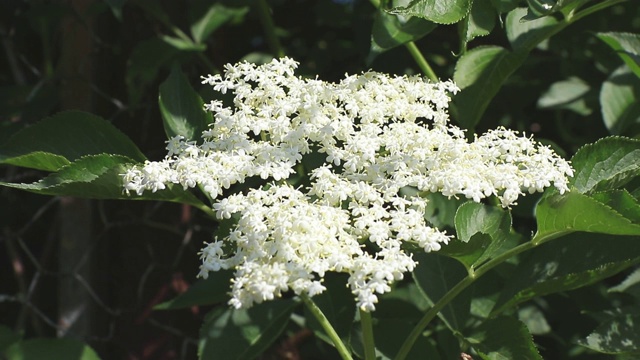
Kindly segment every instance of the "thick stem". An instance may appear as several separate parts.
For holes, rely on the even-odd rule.
[[[340,338],[331,324],[322,311],[306,294],[302,294],[301,298],[309,310],[317,320],[325,331],[336,348],[338,352],[343,360],[351,360],[353,359],[350,352]]]

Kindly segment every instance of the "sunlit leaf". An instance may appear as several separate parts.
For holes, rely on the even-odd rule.
[[[375,18],[372,29],[371,40],[371,47],[368,62],[372,61],[378,54],[408,42],[418,40],[436,28],[436,24],[418,17],[404,17],[379,10]]]
[[[570,161],[576,172],[570,183],[579,193],[616,189],[624,185],[634,178],[640,176],[640,140],[618,137],[610,137],[601,139],[594,143],[586,145],[579,149]]]
[[[179,185],[168,185],[166,189],[154,193],[149,191],[141,195],[132,194],[128,196],[123,190],[122,176],[129,166],[133,166],[131,159],[120,155],[101,154],[86,156],[62,168],[58,172],[51,174],[37,182],[26,184],[0,182],[0,186],[10,187],[44,195],[74,196],[78,197],[98,199],[158,200],[176,202],[197,206],[201,206],[202,202],[189,192],[185,190]]]
[[[578,231],[597,233],[621,235],[640,235],[640,223],[635,223],[613,208],[579,192],[574,191],[563,195],[556,194],[542,198],[536,209],[538,229],[535,237],[543,237],[555,234],[560,234]]]
[[[202,43],[217,29],[226,23],[243,17],[249,10],[249,6],[239,7],[232,7],[217,3],[212,3],[207,8],[206,12],[197,14],[197,18],[191,24],[191,35],[196,43]]]
[[[494,28],[496,16],[496,12],[490,0],[474,0],[471,10],[468,16],[464,21],[464,32],[465,42],[468,42],[478,37],[489,35]]]
[[[526,55],[514,53],[501,47],[495,46],[481,46],[473,49],[464,54],[458,61],[454,73],[454,81],[463,90],[453,98],[459,113],[456,120],[465,128],[472,129],[478,123],[487,107],[509,76],[524,62]]]
[[[640,354],[640,312],[636,307],[630,308],[615,309],[614,314],[608,314],[608,319],[602,323],[592,332],[585,338],[578,341],[579,344],[601,353],[614,354],[626,354],[633,353],[637,355]]]
[[[191,86],[188,80],[177,65],[174,65],[168,78],[160,86],[159,104],[164,126],[165,132],[168,138],[172,138],[178,135],[182,136],[187,140],[195,140],[200,139],[202,131],[206,129],[208,123],[211,122],[211,116],[203,108],[203,101],[198,94]]]
[[[612,73],[603,84],[600,93],[600,102],[602,110],[602,114],[605,125],[610,132],[617,135],[622,134],[631,128],[634,134],[640,127],[640,78],[634,75],[627,66],[623,66]]]
[[[559,29],[558,22],[555,18],[550,16],[540,18],[535,20],[523,21],[522,19],[528,9],[525,8],[517,8],[507,14],[506,23],[506,32],[509,40],[514,51],[521,51],[528,52],[534,49],[538,44],[552,35]]]
[[[620,56],[627,66],[639,79],[640,77],[640,34],[613,32],[609,32],[605,33],[597,33],[596,36],[607,44]]]
[[[591,114],[592,110],[587,101],[587,96],[589,96],[591,88],[586,82],[581,79],[575,77],[571,77],[567,79],[553,83],[550,87],[538,100],[537,107],[541,109],[565,109],[570,110],[585,116]]]
[[[14,134],[10,139],[0,146],[0,163],[49,171],[55,171],[68,164],[86,155],[105,154],[128,156],[132,161],[143,162],[146,158],[132,141],[110,123],[99,117],[85,112],[77,111],[65,111],[45,119]]]
[[[466,249],[464,244],[457,247],[461,254],[453,254],[455,258],[461,261],[468,267],[484,262],[494,256],[500,249],[509,236],[511,225],[511,217],[509,212],[502,209],[473,202],[467,202],[459,207],[456,213],[455,220],[457,238],[463,242],[469,242],[474,235],[481,234],[486,236],[477,239],[476,237],[475,242],[481,241],[483,245],[476,250]],[[442,250],[451,255],[451,250],[449,245]]]
[[[472,0],[413,0],[407,7],[397,7],[389,11],[394,14],[406,16],[417,16],[436,23],[443,24],[450,24],[458,22],[470,12],[472,3]]]

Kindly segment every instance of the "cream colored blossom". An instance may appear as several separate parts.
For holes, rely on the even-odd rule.
[[[418,196],[402,197],[399,190],[406,187],[479,201],[490,196],[496,196],[504,207],[512,206],[521,195],[554,186],[562,193],[568,190],[566,177],[574,175],[570,165],[548,148],[505,128],[490,131],[468,142],[463,131],[449,123],[448,112],[449,94],[459,90],[451,81],[431,83],[418,76],[393,77],[375,72],[347,76],[337,84],[303,78],[293,75],[298,63],[285,57],[260,66],[246,63],[225,66],[225,74],[203,77],[203,83],[211,85],[217,92],[233,94],[233,103],[228,107],[218,100],[204,106],[214,114],[214,121],[197,144],[180,137],[169,139],[167,159],[130,169],[123,175],[126,192],[160,191],[170,182],[190,189],[199,185],[215,201],[213,207],[219,219],[236,219],[229,235],[206,245],[201,254],[202,263],[200,275],[206,278],[211,271],[235,269],[230,305],[240,308],[273,299],[288,291],[312,296],[324,292],[323,277],[329,271],[348,273],[348,284],[362,309],[373,311],[380,295],[391,290],[390,285],[415,268],[416,263],[404,245],[411,242],[428,252],[438,250],[452,238],[428,224],[423,215],[428,202]],[[296,189],[285,183],[305,156],[313,151],[324,154],[325,164],[309,171],[310,187]],[[224,190],[251,177],[274,181],[267,187],[220,198]]]

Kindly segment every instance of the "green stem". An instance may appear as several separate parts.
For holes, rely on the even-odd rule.
[[[574,22],[584,17],[596,12],[604,9],[611,6],[628,1],[626,0],[611,0],[607,1],[604,1],[583,10],[575,14],[570,14],[567,18],[567,22]]]
[[[376,360],[375,345],[373,331],[373,327],[371,313],[366,311],[360,310],[360,319],[362,331],[365,360]]]
[[[343,360],[351,360],[353,359],[350,352],[340,338],[331,324],[322,311],[306,294],[302,294],[301,298],[309,310],[314,316],[318,321],[329,337],[333,343],[337,350]]]
[[[257,0],[256,4],[258,12],[266,37],[267,42],[271,50],[277,57],[281,58],[285,56],[285,53],[282,47],[276,34],[275,27],[271,15],[269,7],[265,0]]]
[[[545,242],[560,237],[567,232],[555,232],[542,235],[537,234],[528,242],[524,243],[509,250],[492,259],[477,269],[475,272],[471,270],[468,275],[447,292],[443,297],[428,310],[409,335],[401,347],[394,360],[404,360],[413,346],[415,342],[427,326],[445,306],[449,304],[455,297],[468,287],[480,277],[508,259],[525,251],[532,249]]]
[[[425,76],[427,76],[430,80],[434,82],[438,82],[439,80],[437,76],[427,61],[422,54],[413,41],[407,43],[405,43],[405,46],[416,62]]]

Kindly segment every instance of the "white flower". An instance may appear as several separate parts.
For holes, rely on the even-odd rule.
[[[490,196],[496,196],[504,207],[512,206],[521,195],[554,186],[562,193],[568,190],[566,178],[574,175],[570,165],[548,148],[505,128],[490,131],[468,142],[463,131],[448,122],[449,94],[459,90],[451,81],[431,83],[418,76],[393,77],[375,72],[346,76],[340,83],[329,83],[314,79],[303,79],[293,75],[298,63],[285,57],[260,66],[244,62],[225,66],[225,74],[203,77],[203,82],[222,93],[230,92],[234,99],[228,106],[217,100],[204,106],[214,114],[214,121],[198,142],[178,136],[168,140],[166,159],[130,169],[123,175],[125,192],[159,191],[169,184],[179,184],[186,188],[200,187],[214,200],[213,209],[219,219],[233,222],[229,235],[206,245],[201,254],[202,265],[199,276],[207,277],[209,272],[224,269],[235,269],[230,304],[235,307],[246,307],[281,296],[286,291],[312,296],[324,292],[323,277],[328,271],[348,273],[348,283],[360,308],[366,311],[374,310],[380,294],[390,291],[392,283],[414,269],[417,264],[404,249],[408,242],[428,252],[440,250],[452,237],[427,224],[424,215],[427,202],[419,196],[403,197],[399,191],[406,187],[479,201]],[[304,156],[313,152],[321,153],[326,163],[308,171],[310,186],[294,189],[285,182],[295,173]],[[218,199],[227,188],[255,176],[277,183]]]

